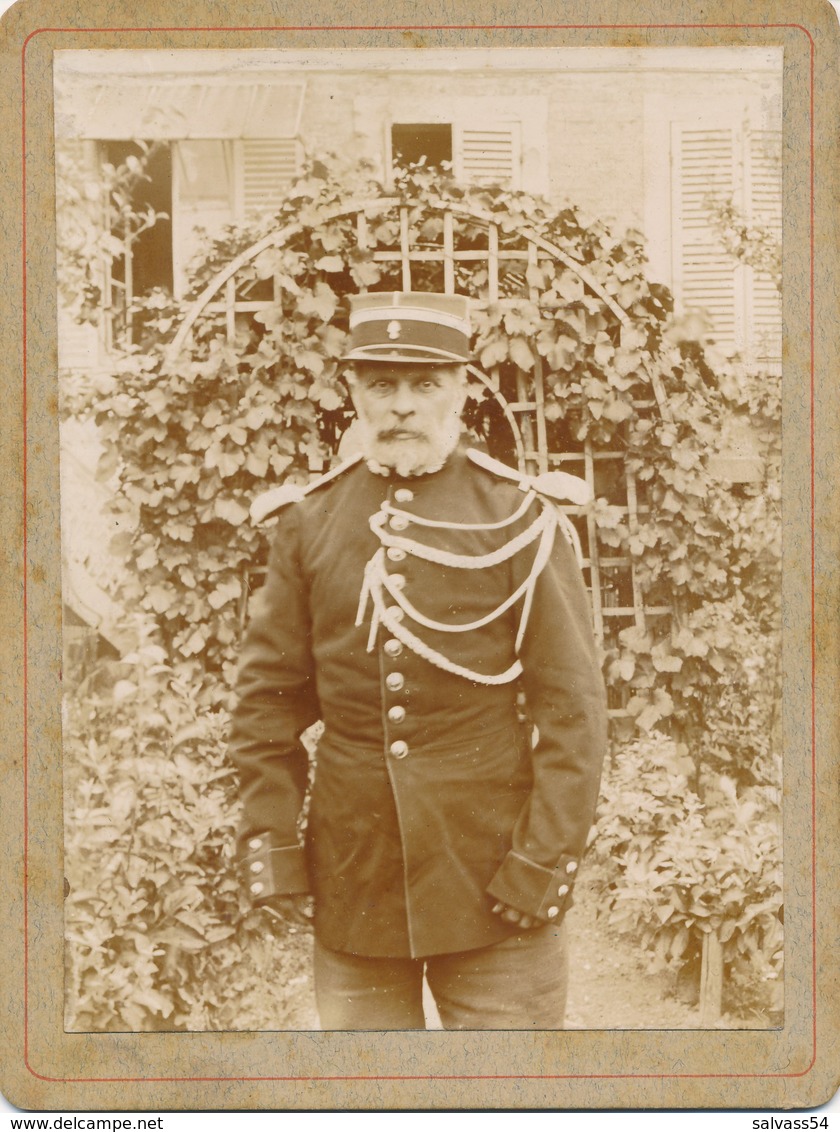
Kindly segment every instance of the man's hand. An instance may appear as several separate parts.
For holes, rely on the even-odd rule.
[[[306,894],[294,894],[292,895],[277,895],[273,896],[258,906],[261,910],[265,911],[273,922],[287,927],[295,925],[311,930],[313,915],[312,898]]]
[[[497,914],[505,921],[512,924],[516,924],[524,930],[540,926],[548,922],[545,919],[527,914],[501,902],[493,906],[492,912]]]

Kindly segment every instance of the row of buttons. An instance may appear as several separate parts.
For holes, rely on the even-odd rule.
[[[399,692],[405,687],[405,676],[398,672],[390,672],[386,677],[386,687],[391,692]],[[403,652],[403,645],[397,638],[389,638],[383,645],[384,653],[391,659],[397,659]],[[409,747],[405,740],[398,739],[390,744],[389,753],[394,759],[403,759],[409,754]],[[387,714],[389,722],[396,724],[402,724],[406,717],[406,708],[398,703],[389,708]],[[403,532],[409,526],[410,520],[403,515],[392,515],[389,521],[390,529]],[[399,547],[389,547],[386,552],[389,561],[396,563],[404,561],[407,555],[405,550]],[[407,503],[413,500],[414,494],[409,488],[397,488],[394,493],[394,500],[399,503]],[[402,587],[405,583],[405,578],[398,574],[391,574],[388,579],[393,586]],[[403,612],[393,606],[390,613]]]
[[[250,864],[249,869],[250,873],[256,875],[260,874],[265,868],[263,861],[255,861]],[[250,891],[252,895],[258,896],[263,892],[265,885],[260,881],[256,881],[250,885]],[[253,851],[257,851],[262,848],[263,842],[261,838],[253,838],[248,841],[248,848]]]
[[[573,875],[577,870],[577,862],[573,861],[569,861],[566,866],[565,870],[568,875]],[[557,893],[560,898],[564,897],[568,894],[570,889],[568,884],[561,884],[558,888]],[[547,917],[554,919],[559,913],[559,907],[552,906],[547,909]]]
[[[405,678],[403,674],[398,672],[390,672],[386,677],[385,683],[389,691],[394,692],[402,691],[405,684]],[[403,723],[407,715],[404,705],[396,704],[389,707],[387,714],[389,722],[396,724]],[[398,657],[403,651],[403,647],[400,641],[395,638],[388,638],[383,647],[385,654],[392,658]],[[399,759],[405,758],[409,751],[408,744],[403,740],[397,740],[390,744],[389,751],[392,757]]]

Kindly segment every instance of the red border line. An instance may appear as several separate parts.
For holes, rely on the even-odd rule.
[[[136,1083],[234,1081],[503,1081],[720,1080],[784,1079],[806,1077],[816,1063],[817,1030],[816,959],[816,763],[816,449],[815,386],[816,357],[815,326],[815,111],[814,94],[816,46],[811,32],[801,24],[372,24],[364,25],[235,27],[38,27],[26,36],[20,56],[20,89],[22,93],[23,273],[23,500],[23,557],[24,657],[23,661],[24,757],[24,1060],[28,1072],[39,1080],[60,1083]],[[47,1077],[29,1065],[29,1011],[28,978],[29,938],[28,897],[29,826],[28,795],[28,655],[27,426],[27,335],[26,90],[26,48],[36,35],[69,33],[254,32],[396,32],[448,31],[463,32],[611,30],[615,31],[658,31],[688,29],[795,29],[808,35],[809,47],[809,185],[811,189],[811,275],[809,279],[809,332],[811,336],[811,412],[808,423],[811,430],[811,798],[812,816],[811,873],[812,921],[812,1059],[804,1071],[793,1073],[632,1073],[447,1074],[364,1074],[333,1077],[96,1077],[69,1078]]]
[[[810,33],[803,25],[792,23],[725,23],[713,24],[663,23],[659,24],[558,24],[536,25],[503,24],[487,25],[436,24],[406,25],[287,25],[208,27],[201,26],[191,27],[175,26],[144,27],[136,26],[121,27],[75,28],[45,27],[36,29],[27,36],[23,48],[36,35],[46,33],[103,33],[216,32],[240,31],[257,33],[271,31],[275,32],[400,31],[449,30],[453,31],[560,30],[617,30],[734,29],[763,30],[796,29],[803,31],[813,43]]]
[[[27,183],[26,152],[27,141],[26,122],[26,87],[25,54],[28,38],[24,43],[21,55],[21,132],[22,200],[22,439],[23,446],[22,475],[23,530],[22,537],[23,569],[22,593],[23,613],[23,654],[22,665],[23,687],[22,703],[23,709],[23,808],[24,842],[23,875],[24,1013],[24,1060],[28,1071],[33,1072],[29,1062],[29,1002],[28,989],[29,931],[28,907],[29,820],[28,735],[29,703],[28,692],[28,521],[27,511],[28,499],[28,381],[28,364],[27,247],[27,210],[26,205]]]

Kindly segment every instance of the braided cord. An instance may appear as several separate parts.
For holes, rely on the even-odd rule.
[[[438,565],[464,569],[481,569],[496,565],[506,561],[540,536],[546,527],[554,522],[553,509],[545,507],[528,528],[496,550],[484,555],[458,555],[408,539],[393,535],[384,530],[385,514],[381,511],[370,517],[369,524],[371,529],[378,537],[382,546],[399,548],[414,556]]]
[[[385,567],[385,547],[381,545],[366,565],[356,622],[357,627],[363,623],[369,599],[373,605],[367,648],[368,653],[373,651],[380,625],[384,626],[410,650],[440,669],[481,684],[492,685],[509,683],[521,675],[522,667],[519,659],[503,673],[486,675],[459,665],[433,648],[412,632],[385,605],[384,594],[390,596],[401,613],[417,623],[435,631],[454,633],[468,632],[482,627],[497,619],[525,595],[515,643],[516,654],[520,650],[529,619],[536,583],[551,554],[556,530],[560,520],[558,510],[546,506],[536,522],[523,533],[528,536],[525,541],[519,536],[493,555],[480,557],[503,561],[512,555],[506,551],[515,543],[526,545],[541,535],[540,544],[528,575],[517,589],[489,614],[474,622],[454,625],[439,622],[425,616],[411,604],[398,587],[394,586]],[[414,554],[419,544],[410,544]],[[468,559],[470,569],[475,559]]]
[[[501,685],[515,681],[522,674],[522,665],[518,659],[503,673],[489,675],[476,672],[458,664],[432,648],[409,630],[398,620],[389,614],[382,601],[380,592],[372,591],[375,612],[371,622],[377,626],[380,621],[398,639],[413,652],[438,668],[480,684],[491,686]],[[375,631],[372,635],[375,641]]]
[[[485,524],[457,523],[429,519],[419,515],[396,508],[387,499],[381,506],[381,512],[388,515],[400,515],[410,520],[413,524],[424,527],[449,530],[478,531],[488,531],[502,529],[511,525],[524,515],[536,497],[536,492],[529,490],[518,509],[505,519],[495,523]]]

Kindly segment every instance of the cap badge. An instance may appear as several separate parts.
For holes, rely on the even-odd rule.
[[[394,340],[398,339],[400,337],[402,328],[400,323],[396,320],[391,320],[387,326],[386,329],[389,339]]]

